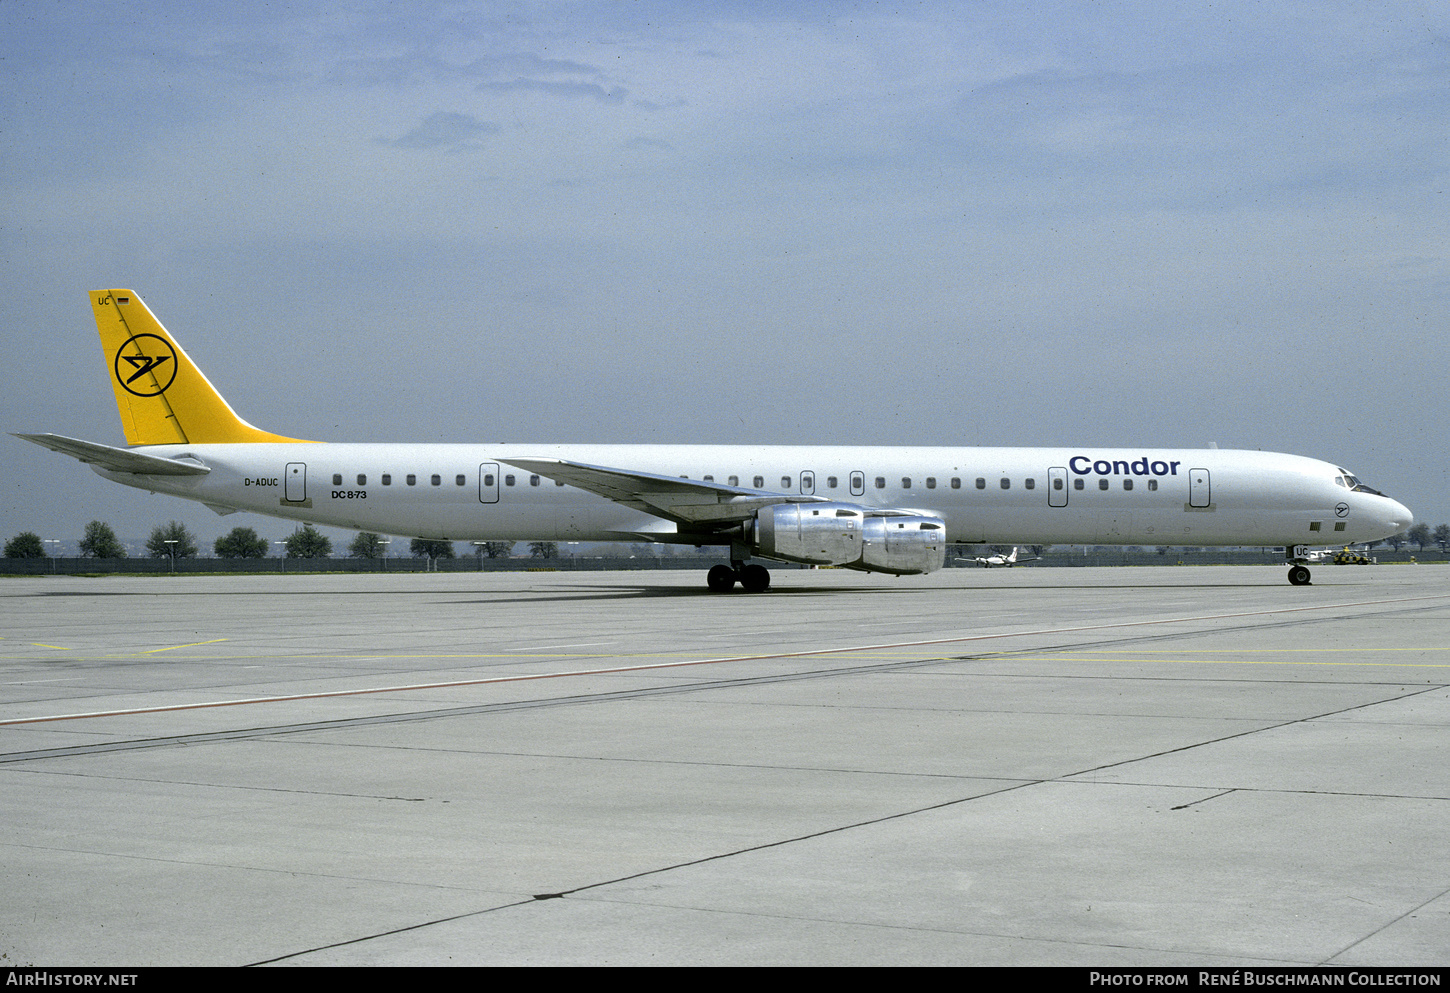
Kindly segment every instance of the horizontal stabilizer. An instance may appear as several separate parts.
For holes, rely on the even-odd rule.
[[[204,475],[211,471],[208,467],[194,462],[175,460],[53,434],[18,434],[14,436],[110,471],[138,474],[175,476]]]

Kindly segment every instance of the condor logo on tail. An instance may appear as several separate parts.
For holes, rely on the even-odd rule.
[[[170,387],[176,376],[177,364],[174,350],[168,341],[155,334],[143,333],[134,336],[126,341],[117,352],[115,359],[116,377],[124,389],[136,396],[151,397],[160,395]],[[128,355],[128,350],[141,353]],[[150,373],[151,379],[143,380]]]

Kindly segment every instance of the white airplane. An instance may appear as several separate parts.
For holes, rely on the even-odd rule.
[[[1036,556],[1024,559],[1018,559],[1018,547],[1014,546],[1010,554],[997,553],[982,557],[976,557],[972,560],[985,568],[1000,567],[1008,567],[1036,560]]]
[[[758,558],[902,575],[927,573],[943,567],[947,543],[1284,545],[1293,585],[1309,583],[1305,541],[1366,542],[1402,532],[1413,522],[1411,511],[1332,464],[1298,456],[1253,451],[1069,448],[862,447],[510,444],[371,444],[307,442],[258,429],[237,415],[133,291],[115,288],[90,294],[128,448],[46,434],[16,436],[78,459],[109,480],[202,503],[220,514],[246,511],[305,522],[397,535],[449,540],[640,541],[728,546],[732,566],[716,565],[707,574],[711,590],[766,590],[771,577]]]

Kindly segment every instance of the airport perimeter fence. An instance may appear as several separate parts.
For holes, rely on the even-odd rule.
[[[725,555],[632,557],[573,556],[550,559],[524,558],[493,559],[472,557],[449,559],[404,558],[246,559],[193,558],[171,559],[144,557],[109,559],[70,557],[18,559],[0,557],[0,575],[218,574],[496,572],[571,571],[706,570],[717,564],[729,564]],[[1161,554],[1155,549],[1103,547],[1095,548],[1050,548],[1034,561],[1019,563],[1017,568],[1063,567],[1265,565],[1282,565],[1285,559],[1282,549],[1212,549],[1172,548]],[[1450,557],[1437,549],[1413,550],[1381,548],[1368,553],[1376,563],[1448,564]],[[982,568],[974,559],[979,550],[952,552],[947,556],[946,568]],[[770,561],[771,570],[807,569],[812,567]],[[1020,546],[1019,556],[1030,559],[1032,552]],[[1321,562],[1315,568],[1331,567],[1331,562]]]
[[[0,558],[0,575],[6,575],[213,574],[496,572],[646,570],[703,570],[729,560],[723,557],[677,558],[648,558],[640,559],[583,557],[544,559],[479,559],[471,556],[466,558],[438,559],[392,557],[376,559],[345,558],[285,559],[281,558],[245,559],[190,558],[171,559],[146,557],[107,559],[67,557],[22,559]],[[783,563],[776,567],[793,568]]]

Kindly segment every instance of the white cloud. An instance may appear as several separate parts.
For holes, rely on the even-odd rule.
[[[430,115],[402,136],[383,142],[397,148],[424,150],[440,148],[450,152],[474,151],[483,147],[478,139],[484,136],[496,134],[500,129],[495,124],[480,121],[472,115],[440,111]]]

